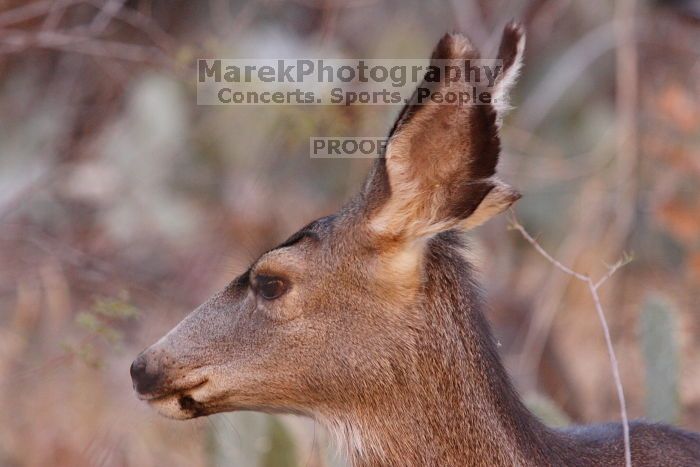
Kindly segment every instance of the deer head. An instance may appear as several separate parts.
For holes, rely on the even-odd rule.
[[[427,391],[420,379],[429,376],[435,381],[448,381],[449,340],[464,352],[464,341],[484,339],[454,320],[454,309],[469,310],[478,295],[468,276],[468,266],[461,254],[460,231],[470,230],[508,208],[520,195],[494,176],[499,155],[498,127],[506,98],[519,70],[525,35],[517,24],[506,26],[498,54],[503,63],[492,91],[494,105],[418,104],[415,99],[404,108],[391,132],[384,157],[377,159],[361,192],[339,212],[308,224],[279,246],[263,254],[242,274],[135,359],[130,371],[139,397],[170,418],[185,419],[226,411],[247,410],[304,414],[334,425],[346,425],[361,412],[381,411],[421,385]],[[466,36],[446,34],[436,46],[432,60],[447,60],[464,68],[464,60],[480,56]],[[436,91],[448,91],[446,82],[422,84]],[[453,92],[470,83],[450,84]]]

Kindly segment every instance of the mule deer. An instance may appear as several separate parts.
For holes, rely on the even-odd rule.
[[[256,260],[250,268],[135,359],[130,370],[137,395],[167,417],[186,419],[227,411],[245,410],[306,415],[320,421],[345,442],[351,463],[366,466],[603,466],[624,464],[623,432],[619,423],[551,430],[526,409],[513,388],[499,358],[464,248],[463,233],[510,207],[521,195],[494,176],[501,144],[497,133],[504,102],[521,65],[525,34],[518,24],[506,26],[497,57],[504,63],[493,90],[495,105],[417,105],[414,99],[403,110],[391,131],[384,156],[377,159],[361,192],[336,214],[314,221]],[[635,422],[630,425],[632,462],[640,466],[687,466],[700,464],[700,436],[667,426]],[[480,55],[464,35],[445,35],[438,43],[432,59],[462,61]]]

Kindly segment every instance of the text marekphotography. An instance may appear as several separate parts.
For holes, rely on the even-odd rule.
[[[401,105],[412,99],[415,104],[494,104],[493,89],[502,65],[502,60],[439,60],[428,63],[424,60],[398,59],[199,59],[197,70],[197,104],[203,105]]]

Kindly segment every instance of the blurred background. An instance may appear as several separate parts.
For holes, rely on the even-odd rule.
[[[176,423],[159,417],[133,395],[128,369],[133,357],[178,322],[189,311],[245,269],[256,256],[314,218],[333,212],[359,188],[371,161],[310,159],[310,136],[379,136],[387,133],[399,106],[196,106],[196,58],[423,58],[446,30],[464,31],[491,57],[506,21],[520,18],[529,30],[525,66],[503,129],[502,177],[525,194],[516,207],[519,219],[548,251],[575,270],[599,277],[626,252],[634,257],[600,289],[618,358],[631,418],[667,421],[700,431],[700,54],[699,1],[467,0],[440,1],[318,0],[182,1],[132,0],[0,1],[0,466],[134,466],[345,466],[321,427],[306,419],[240,413]],[[552,267],[501,217],[472,233],[472,246],[505,362],[527,404],[552,425],[620,419],[601,327],[586,286]]]

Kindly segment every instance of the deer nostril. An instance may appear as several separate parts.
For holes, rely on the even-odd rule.
[[[134,389],[139,393],[143,394],[151,392],[157,385],[160,378],[158,374],[150,373],[147,370],[147,361],[144,354],[140,354],[131,365],[130,372]]]
[[[143,373],[145,373],[146,368],[146,364],[143,358],[140,355],[131,365],[130,370],[130,374],[133,380],[135,381],[140,378]]]

